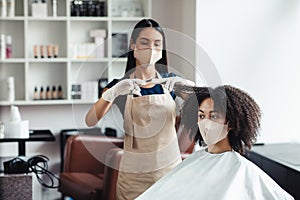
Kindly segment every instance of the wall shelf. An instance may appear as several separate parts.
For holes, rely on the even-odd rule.
[[[110,19],[107,17],[70,17],[70,20],[73,21],[107,21]]]
[[[67,105],[71,104],[76,105],[83,105],[87,104],[87,105],[95,103],[92,101],[74,100],[34,100],[26,101],[19,100],[12,102],[4,101],[0,101],[0,105],[3,106],[9,106],[13,105],[20,106],[20,105],[24,106],[41,105]]]
[[[24,21],[25,19],[25,17],[19,17],[15,16],[17,17],[0,17],[0,20],[3,21]]]
[[[106,58],[97,59],[91,58],[87,58],[89,59],[72,59],[71,62],[77,63],[92,62],[108,62],[112,59]]]
[[[9,76],[15,77],[15,85],[16,101],[12,102],[15,105],[50,105],[73,104],[91,104],[95,100],[72,100],[71,90],[73,84],[81,84],[87,82],[95,82],[101,78],[106,78],[110,81],[124,73],[126,65],[126,58],[116,58],[112,56],[112,52],[115,47],[112,46],[112,34],[132,30],[134,24],[141,19],[150,17],[152,0],[138,0],[141,4],[143,10],[144,16],[140,17],[113,17],[112,12],[114,0],[105,0],[107,16],[95,17],[79,17],[71,16],[71,0],[61,0],[57,1],[57,16],[52,16],[52,6],[51,1],[47,1],[48,12],[48,16],[44,17],[33,17],[31,8],[32,0],[26,0],[22,1],[16,0],[15,17],[0,17],[0,34],[12,35],[12,58],[8,59],[0,60],[0,106],[8,106],[12,104],[6,101],[7,93],[6,81]],[[106,37],[103,45],[104,51],[104,57],[99,58],[79,59],[74,59],[73,52],[74,45],[85,43],[93,43],[94,39],[89,35],[91,30],[104,29],[106,33]],[[61,85],[63,92],[63,100],[33,100],[34,87],[38,87],[38,92],[43,85],[44,91],[48,85],[51,89],[54,85],[56,86]],[[58,58],[34,58],[34,45],[44,45],[45,56],[47,56],[47,45],[58,45],[59,49]]]
[[[41,59],[37,58],[39,59],[31,58],[33,59],[28,59],[28,62],[33,63],[61,63],[66,62],[69,60],[66,58],[47,58]]]
[[[25,63],[25,59],[21,58],[13,58],[15,59],[10,59],[0,60],[0,63]]]
[[[126,18],[122,17],[115,17],[111,18],[112,21],[116,21],[127,22],[125,21],[129,22],[131,21],[135,22],[140,20],[146,17],[130,17]]]
[[[69,18],[65,17],[43,17],[39,18],[31,17],[27,17],[28,21],[46,21],[44,22],[51,21],[65,21]]]

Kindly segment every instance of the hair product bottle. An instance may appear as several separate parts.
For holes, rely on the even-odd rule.
[[[15,0],[8,0],[8,4],[7,7],[8,13],[7,13],[9,17],[14,17],[15,15]]]
[[[58,99],[63,99],[63,94],[62,87],[60,84],[58,87],[58,94],[57,95]]]
[[[53,45],[54,58],[57,58],[58,57],[58,53],[59,49],[58,45]]]
[[[41,86],[40,91],[40,100],[44,100],[45,97],[44,90],[43,86]]]
[[[0,1],[1,3],[1,17],[7,17],[7,0],[2,0]]]
[[[53,49],[52,45],[47,45],[47,52],[48,58],[51,58],[53,55]]]
[[[44,45],[40,45],[40,54],[41,58],[44,58],[45,56],[45,46]]]
[[[34,53],[34,58],[38,58],[38,47],[39,49],[38,45],[34,45],[33,49]]]
[[[12,58],[12,37],[9,35],[7,35],[6,38],[6,58]]]
[[[53,86],[52,89],[52,99],[57,99],[57,95],[56,86]]]
[[[52,99],[51,90],[50,92],[50,88],[51,87],[47,86],[46,91],[46,99],[48,100]]]
[[[52,9],[53,13],[53,16],[56,17],[57,15],[57,0],[52,0],[53,11]]]
[[[33,100],[38,100],[38,91],[36,86],[34,87]]]
[[[14,77],[8,77],[7,81],[8,91],[8,99],[6,99],[10,102],[13,102],[15,99],[15,88]]]
[[[1,34],[0,41],[0,47],[1,45],[0,50],[1,48],[0,55],[1,53],[0,59],[4,60],[6,57],[6,50],[5,35],[3,34]]]

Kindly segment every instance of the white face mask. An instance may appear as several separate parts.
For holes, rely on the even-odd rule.
[[[162,58],[162,50],[146,49],[138,50],[140,49],[135,48],[134,51],[134,55],[135,59],[137,59],[142,66],[147,67],[151,65],[153,65],[159,60]]]
[[[221,124],[208,119],[204,119],[197,123],[202,137],[205,143],[209,146],[217,143],[225,138],[227,138],[226,137],[228,133],[228,125]]]

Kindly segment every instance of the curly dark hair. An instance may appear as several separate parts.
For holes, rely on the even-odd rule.
[[[228,123],[229,131],[228,135],[230,144],[233,149],[243,155],[245,151],[245,146],[250,149],[252,145],[255,141],[260,127],[261,111],[259,107],[252,97],[240,89],[227,85],[223,86],[220,86],[216,88],[204,87],[194,87],[184,90],[188,90],[192,91],[182,107],[181,120],[181,124],[183,124],[186,129],[191,130],[191,137],[194,137],[194,142],[199,141],[200,145],[204,142],[197,125],[198,117],[198,111],[199,107],[204,100],[208,98],[212,98],[216,110],[225,114],[226,123]]]

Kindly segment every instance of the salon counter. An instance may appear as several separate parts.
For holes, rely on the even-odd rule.
[[[258,166],[270,176],[284,189],[293,196],[296,200],[300,200],[300,192],[299,188],[300,182],[300,143],[279,143],[277,144],[272,144],[254,145],[250,151],[247,151],[246,158],[253,162]]]
[[[31,130],[31,134],[30,132],[29,138],[2,138],[0,139],[0,143],[11,142],[17,142],[18,144],[18,155],[21,156],[25,156],[26,152],[26,142],[35,142],[44,141],[42,142],[51,141],[55,141],[55,137],[51,131],[49,130]]]

